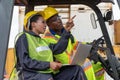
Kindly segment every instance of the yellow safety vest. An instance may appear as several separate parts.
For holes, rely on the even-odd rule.
[[[31,35],[27,33],[26,34],[28,45],[29,47],[28,48],[29,56],[33,59],[40,61],[54,62],[53,61],[53,56],[52,52],[47,43],[45,40],[39,37],[36,37]],[[54,72],[50,69],[42,71],[39,72],[43,73],[49,73]]]
[[[40,61],[44,61],[53,62],[53,56],[52,52],[48,46],[47,42],[45,40],[38,37],[33,36],[27,33],[25,33],[27,38],[28,45],[29,47],[28,48],[29,56],[33,59]],[[12,72],[9,80],[18,80],[18,75],[19,73],[16,69],[15,67]],[[48,73],[55,72],[51,69],[47,69],[49,70],[39,71],[37,72],[44,73]],[[16,66],[16,63],[15,64]]]
[[[72,44],[71,39],[69,39],[68,43],[68,47],[67,48],[64,52],[60,54],[54,55],[56,61],[58,61],[62,63],[63,64],[67,64],[71,63],[71,59],[74,52],[74,49],[76,49],[76,47],[78,43],[79,42],[73,43]],[[45,33],[43,38],[50,44],[53,43],[51,44],[56,44],[60,38],[62,36],[56,35],[52,35],[49,31]],[[64,45],[64,44],[63,43],[63,45]]]
[[[94,70],[92,66],[92,63],[88,60],[90,59],[86,59],[86,60],[82,66],[82,68],[83,68],[88,80],[97,80],[95,77]]]
[[[92,62],[92,64],[94,71],[96,79],[97,80],[105,80],[104,74],[105,76],[105,71],[100,62],[97,62],[95,65],[94,62]]]
[[[69,39],[68,45],[66,51],[63,52],[63,53],[56,55],[54,55],[56,59],[57,60],[64,64],[66,64],[71,62],[71,59],[73,55],[76,50],[77,44],[78,46],[78,41],[76,41],[73,43],[72,44],[71,39]],[[83,64],[83,68],[88,79],[89,80],[96,80],[95,77],[91,62],[87,59],[85,63]],[[52,35],[49,30],[47,30],[43,37],[47,42],[52,43],[57,43],[60,38],[60,36],[58,35]]]

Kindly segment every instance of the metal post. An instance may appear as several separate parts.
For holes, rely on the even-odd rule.
[[[120,0],[117,0],[117,2],[120,10]]]
[[[0,50],[0,80],[3,80],[3,76],[5,67],[6,58],[8,46],[9,37],[11,24],[12,15],[13,9],[14,0],[0,0],[0,47],[1,45]]]

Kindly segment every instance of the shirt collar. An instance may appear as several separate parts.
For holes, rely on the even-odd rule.
[[[51,29],[49,29],[50,31],[53,35],[57,35],[56,32]],[[63,27],[61,31],[63,34],[63,32],[65,29]]]
[[[32,31],[24,31],[30,34],[31,35],[38,37],[41,37]]]

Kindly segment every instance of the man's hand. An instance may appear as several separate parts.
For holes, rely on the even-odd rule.
[[[73,20],[76,16],[75,14],[71,19],[69,19],[65,26],[66,31],[68,31],[69,32],[74,25]]]
[[[62,66],[62,64],[58,62],[50,62],[50,68],[54,70],[59,70]]]

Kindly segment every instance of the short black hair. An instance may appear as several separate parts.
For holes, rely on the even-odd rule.
[[[29,26],[28,24],[29,30],[33,30],[32,29],[31,23],[33,22],[35,22],[40,18],[38,17],[42,17],[42,15],[38,14],[33,15],[32,17],[30,17],[28,21],[29,21]]]

